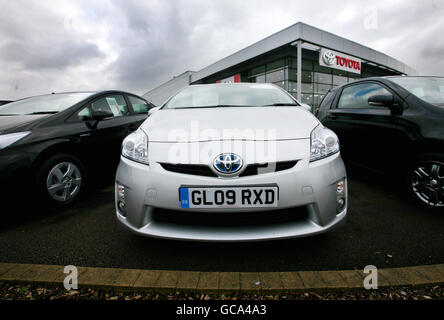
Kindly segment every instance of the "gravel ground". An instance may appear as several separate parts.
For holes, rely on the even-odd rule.
[[[276,295],[211,295],[179,292],[165,293],[120,292],[107,290],[96,290],[83,288],[78,290],[74,290],[68,291],[62,288],[54,287],[43,287],[36,285],[19,285],[6,282],[0,282],[0,300],[212,300],[216,299],[225,300],[444,300],[444,286],[440,285],[423,287],[406,287],[384,288],[376,290],[353,290],[321,292],[309,292],[287,293]]]

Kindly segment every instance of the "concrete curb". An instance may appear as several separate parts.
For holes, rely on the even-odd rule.
[[[109,268],[78,267],[78,281],[79,287],[125,291],[144,291],[167,292],[179,291],[222,294],[245,293],[253,293],[260,294],[316,290],[362,289],[364,279],[367,275],[361,270],[327,271],[275,272],[207,272],[185,271],[148,270]],[[437,284],[444,284],[444,264],[411,267],[378,269],[378,287],[385,287],[409,285],[415,286]],[[64,274],[64,266],[27,264],[0,263],[0,281],[63,286],[63,281],[68,274]]]

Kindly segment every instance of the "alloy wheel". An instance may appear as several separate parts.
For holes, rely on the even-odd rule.
[[[79,193],[81,186],[82,182],[82,178],[81,173],[78,167],[74,164],[70,162],[62,162],[55,165],[50,171],[47,178],[47,190],[50,196],[55,200],[59,202],[66,202],[74,198]]]
[[[411,187],[414,194],[418,199],[428,206],[433,208],[440,207],[444,207],[444,163],[437,161],[427,161],[419,164],[413,171],[411,177]]]

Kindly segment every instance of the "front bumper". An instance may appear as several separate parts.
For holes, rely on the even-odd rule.
[[[140,235],[161,238],[204,241],[250,241],[291,238],[314,235],[326,232],[345,222],[347,211],[347,190],[346,171],[339,153],[327,158],[311,163],[306,159],[300,160],[293,168],[278,172],[267,173],[246,177],[225,179],[176,173],[164,170],[158,163],[154,162],[149,166],[137,163],[122,157],[116,174],[116,215],[119,222],[130,231]],[[264,185],[276,183],[279,187],[279,201],[278,208],[195,209],[182,209],[179,202],[178,193],[180,185],[211,186],[221,186]],[[230,226],[170,223],[156,220],[155,210],[164,209],[182,212],[206,212],[211,220],[211,213],[234,212],[258,212],[274,211],[278,209],[290,210],[303,207],[307,213],[306,218],[283,223],[273,223],[256,225],[253,219],[250,225]],[[343,210],[338,213],[336,207],[336,183],[343,179],[345,183],[345,205]],[[117,184],[125,186],[125,214],[119,211],[117,204]]]
[[[17,193],[17,189],[23,192],[23,188],[32,185],[33,181],[31,173],[31,168],[33,157],[29,154],[22,151],[9,148],[6,148],[0,151],[0,191],[6,198]]]

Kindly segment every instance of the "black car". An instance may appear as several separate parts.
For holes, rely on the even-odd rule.
[[[444,209],[444,78],[436,77],[416,77],[395,76],[391,77],[382,77],[366,78],[332,89],[324,98],[316,112],[319,120],[338,135],[341,143],[341,153],[346,161],[388,173],[397,173],[396,177],[405,178],[409,194],[421,204],[434,209]]]
[[[110,169],[114,175],[120,157],[121,143],[128,134],[136,130],[147,117],[149,109],[155,107],[140,96],[120,91],[103,91],[99,92],[74,92],[53,94],[31,97],[7,104],[0,107],[0,173],[1,189],[16,189],[23,192],[25,186],[34,186],[30,191],[48,204],[63,205],[73,202],[80,195],[92,173],[103,172]]]

